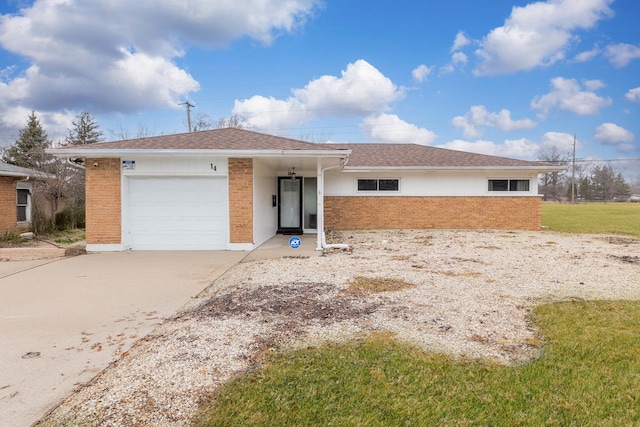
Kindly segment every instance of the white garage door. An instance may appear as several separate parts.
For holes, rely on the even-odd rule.
[[[131,247],[135,250],[209,250],[226,249],[228,237],[227,204],[227,181],[225,177],[171,177],[135,178],[131,177],[128,182],[129,196],[129,212]]]

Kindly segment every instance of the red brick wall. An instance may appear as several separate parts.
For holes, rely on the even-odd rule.
[[[537,197],[325,197],[325,228],[338,230],[359,229],[506,229],[540,230],[541,220],[541,199]]]
[[[121,244],[121,190],[120,159],[99,158],[101,159],[87,159],[86,174],[86,238],[87,244]],[[92,166],[97,163],[96,167]]]
[[[17,230],[17,201],[16,186],[15,184],[16,178],[8,177],[0,177],[0,235],[3,235],[8,232],[13,232]]]
[[[253,159],[247,158],[229,158],[228,162],[229,172],[229,211],[230,243],[253,243]]]

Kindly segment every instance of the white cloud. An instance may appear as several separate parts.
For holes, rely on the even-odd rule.
[[[438,135],[427,129],[418,127],[402,120],[397,115],[381,113],[383,114],[373,115],[365,118],[360,127],[367,136],[370,142],[393,143],[412,143],[424,145],[428,145],[436,139]]]
[[[235,101],[233,113],[242,116],[248,125],[258,129],[282,129],[311,120],[327,117],[366,116],[387,111],[391,103],[404,97],[404,90],[395,85],[377,69],[364,60],[359,60],[347,66],[340,77],[326,75],[312,81],[302,89],[293,89],[293,96],[285,100],[255,96],[249,99]]]
[[[512,120],[510,110],[503,109],[497,113],[489,112],[484,105],[477,105],[471,107],[469,111],[463,116],[454,117],[452,121],[453,125],[457,128],[463,129],[463,133],[466,138],[478,138],[483,134],[479,127],[493,127],[505,131],[509,131],[519,129],[526,129],[536,127],[537,123],[529,119]]]
[[[199,83],[175,61],[185,54],[185,47],[193,44],[205,47],[221,47],[238,38],[248,36],[268,45],[281,33],[293,31],[319,8],[320,0],[265,0],[244,2],[195,0],[186,3],[175,0],[142,0],[133,2],[104,0],[86,1],[58,0],[39,0],[22,9],[18,15],[0,15],[0,47],[28,60],[30,65],[19,73],[8,67],[2,74],[4,83],[0,83],[0,112],[3,117],[8,109],[23,106],[45,113],[65,108],[80,109],[99,103],[103,111],[134,111],[144,107],[152,108],[177,105],[178,100],[199,89]]]
[[[573,149],[574,137],[575,136],[567,133],[557,132],[547,132],[541,137],[540,144],[541,148],[549,147],[552,146],[557,148],[559,152],[564,153],[570,153]],[[579,141],[575,140],[578,148],[580,146]]]
[[[636,88],[631,89],[626,93],[625,97],[628,101],[640,103],[640,86]]]
[[[574,31],[592,28],[600,20],[612,14],[609,4],[614,0],[547,0],[549,1],[531,3],[523,7],[513,7],[511,14],[505,21],[504,25],[493,29],[482,41],[476,53],[480,61],[474,72],[478,75],[487,75],[507,73],[530,69],[540,66],[548,66],[564,58],[566,49],[575,38]]]
[[[453,45],[451,49],[451,53],[457,51],[470,44],[471,40],[466,37],[464,33],[465,32],[459,31],[456,36]]]
[[[537,159],[542,149],[549,146],[554,146],[562,152],[568,152],[572,149],[573,143],[573,136],[569,134],[556,132],[547,132],[541,137],[540,141],[536,141],[525,138],[510,140],[506,140],[501,144],[486,140],[467,141],[458,139],[439,146],[439,147],[482,154],[513,158],[535,160]]]
[[[593,80],[584,80],[583,83],[586,89],[590,90],[591,91],[595,91],[605,87],[606,86],[602,81],[595,79]]]
[[[423,82],[429,75],[432,71],[434,67],[429,67],[423,64],[421,64],[411,72],[414,80],[418,82]]]
[[[606,47],[604,55],[608,58],[611,64],[618,68],[624,67],[629,64],[632,60],[640,58],[640,46],[633,45],[624,43],[619,43],[621,44],[610,45]]]
[[[438,147],[461,151],[471,152],[479,154],[496,155],[497,150],[498,150],[497,146],[494,142],[485,140],[478,140],[474,142],[456,139],[441,145],[438,145]]]
[[[602,108],[611,105],[612,99],[598,96],[592,91],[584,91],[575,79],[566,79],[561,77],[557,77],[551,80],[552,91],[542,96],[535,97],[531,103],[531,107],[542,111],[542,116],[545,116],[549,110],[555,107],[582,115],[596,114]],[[598,85],[595,81],[587,81],[584,85],[592,87],[603,87]]]
[[[466,64],[468,60],[467,56],[462,52],[455,52],[452,56],[452,61],[451,59],[452,64]]]
[[[616,145],[633,141],[635,138],[634,134],[626,129],[613,123],[603,123],[595,129],[594,139],[608,145]]]
[[[593,49],[588,51],[584,51],[576,55],[574,59],[576,62],[580,62],[580,63],[589,61],[596,57],[600,52],[600,50],[598,47],[594,47]]]

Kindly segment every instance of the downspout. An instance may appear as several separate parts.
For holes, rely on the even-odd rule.
[[[349,244],[326,244],[326,235],[324,229],[324,173],[328,170],[343,166],[343,161],[341,164],[327,167],[323,169],[321,167],[320,159],[318,159],[317,167],[319,180],[318,187],[318,211],[319,211],[317,227],[318,232],[317,235],[317,246],[316,250],[333,249],[349,249]]]

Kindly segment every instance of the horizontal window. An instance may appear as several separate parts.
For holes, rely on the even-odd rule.
[[[399,179],[358,179],[357,187],[359,191],[399,191]]]
[[[514,179],[488,179],[488,191],[493,192],[498,191],[521,192],[526,192],[530,191],[530,180]]]

